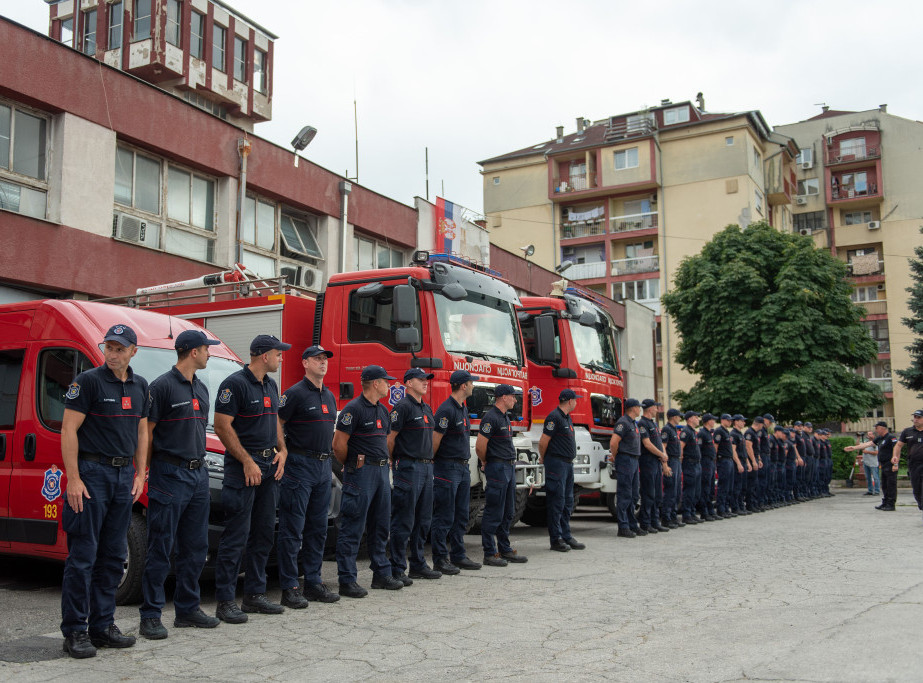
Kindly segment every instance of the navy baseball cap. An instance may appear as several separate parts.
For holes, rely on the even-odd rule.
[[[114,341],[126,347],[133,345],[137,345],[137,337],[134,331],[129,326],[122,324],[117,324],[108,329],[103,341]]]
[[[361,373],[361,381],[372,381],[380,379],[394,380],[396,378],[389,375],[383,367],[376,365],[371,365],[364,367]]]
[[[672,408],[667,411],[667,418],[673,418],[671,417],[681,416],[682,414],[679,410],[675,408]]]
[[[923,417],[923,409],[918,409],[912,413],[912,417]]]
[[[185,330],[178,335],[175,340],[174,346],[177,351],[187,351],[204,345],[208,346],[221,344],[220,340],[210,339],[201,330]]]
[[[456,385],[465,383],[469,381],[477,381],[479,378],[466,370],[455,370],[450,377],[450,384]]]
[[[513,386],[506,384],[499,384],[495,389],[494,394],[495,398],[499,398],[505,396],[517,394]]]
[[[560,392],[559,397],[559,402],[563,402],[575,399],[577,398],[577,394],[571,389],[565,389]]]
[[[785,427],[784,432],[786,435],[787,436],[791,436],[792,429],[786,428]]]
[[[804,426],[807,427],[813,427],[812,423],[810,422],[804,422]]]
[[[304,359],[321,355],[324,355],[328,358],[332,358],[334,354],[330,351],[325,349],[319,345],[314,345],[306,348],[302,355],[302,359]]]
[[[775,422],[775,417],[771,414],[768,413],[763,415],[764,420],[768,422]]]
[[[783,432],[786,430],[780,425],[776,425],[774,428],[774,432]]]
[[[661,406],[662,404],[650,398],[647,398],[642,400],[641,404],[642,408],[646,409],[653,406]]]
[[[625,399],[625,409],[636,407],[640,407],[641,403],[636,399],[632,398]]]
[[[716,416],[710,413],[706,413],[701,417],[703,417],[702,422],[707,422],[711,420],[717,420]]]
[[[734,414],[731,419],[734,421],[744,421],[747,419],[741,414]]]
[[[754,417],[753,419],[753,423],[760,424],[764,424],[765,421],[763,417],[758,415],[759,416]]]
[[[803,426],[803,423],[800,421],[795,421],[793,424],[793,426]]]
[[[881,427],[888,428],[888,424],[887,423],[883,421],[879,421],[873,426],[877,427]],[[825,430],[820,430],[823,431]]]
[[[406,382],[411,379],[417,379],[430,380],[434,378],[434,374],[430,373],[425,373],[422,369],[418,368],[410,368],[405,372],[403,377],[403,381]]]
[[[702,414],[700,413],[695,411],[689,410],[684,413],[683,417],[686,421],[687,420],[691,417],[695,416],[699,416]]]
[[[253,356],[261,355],[272,350],[279,350],[284,351],[290,349],[291,345],[283,342],[273,335],[259,335],[252,340],[250,347],[250,355]]]
[[[732,416],[730,414],[724,413],[720,416],[721,421],[730,421],[732,420]]]

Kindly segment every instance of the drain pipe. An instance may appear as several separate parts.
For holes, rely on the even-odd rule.
[[[239,189],[236,207],[236,263],[243,264],[242,227],[242,219],[243,207],[246,195],[247,179],[247,162],[251,147],[249,140],[241,137],[238,141],[238,152],[240,159],[240,166]]]
[[[661,272],[663,276],[663,290],[662,295],[668,293],[669,287],[669,274],[667,270],[667,242],[666,237],[665,186],[663,180],[663,170],[662,149],[660,145],[659,135],[655,132],[653,136],[653,140],[658,152],[658,165],[660,186],[658,210],[663,219],[659,221],[658,239],[660,244]],[[664,403],[672,407],[672,402],[671,349],[670,342],[669,317],[661,303],[661,328],[662,350],[662,363],[664,378]],[[656,375],[656,354],[655,356],[655,377]]]
[[[346,273],[346,249],[348,216],[348,206],[349,196],[352,190],[352,184],[346,180],[339,182],[339,190],[341,197],[341,214],[340,219],[341,221],[339,265],[339,273]]]

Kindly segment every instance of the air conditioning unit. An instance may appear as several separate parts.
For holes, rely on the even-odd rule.
[[[321,285],[323,278],[323,273],[320,269],[308,266],[284,266],[280,268],[280,275],[286,278],[287,282],[293,286],[316,291],[320,291]]]
[[[799,234],[803,236],[808,236],[812,235],[812,230],[806,228],[803,228],[799,229]]]
[[[141,218],[121,213],[115,213],[113,219],[113,229],[112,236],[124,240],[141,243],[145,241],[147,229],[147,222]]]
[[[881,283],[877,285],[877,291],[884,291],[885,289],[885,284],[883,283]]]
[[[804,196],[796,196],[795,199],[795,203],[798,205],[806,205],[807,203],[807,198]]]
[[[806,161],[801,163],[801,169],[804,170],[809,170],[813,168],[813,162],[809,161]]]
[[[880,229],[881,226],[880,221],[870,221],[868,224],[868,229],[871,230],[875,230]]]

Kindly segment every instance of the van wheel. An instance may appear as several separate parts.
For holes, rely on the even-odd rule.
[[[533,495],[528,497],[522,516],[522,521],[531,526],[539,527],[543,527],[547,526],[547,515],[546,496],[541,496]]]
[[[471,534],[479,534],[483,515],[486,497],[483,485],[480,483],[470,489],[469,518],[466,533]]]
[[[127,536],[127,543],[128,549],[122,577],[116,592],[116,605],[134,604],[140,602],[142,595],[142,577],[147,548],[147,529],[146,518],[139,512],[133,512]]]

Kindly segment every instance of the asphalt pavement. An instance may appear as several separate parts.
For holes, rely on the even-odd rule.
[[[30,681],[189,680],[257,681],[444,680],[500,679],[530,681],[592,680],[645,681],[919,681],[923,676],[918,620],[923,614],[923,520],[908,491],[900,491],[897,512],[879,512],[861,489],[840,489],[836,497],[635,539],[621,539],[608,515],[590,508],[575,515],[573,534],[589,546],[584,551],[550,552],[545,529],[518,526],[513,533],[514,545],[530,562],[417,582],[399,592],[372,590],[367,598],[286,611],[282,616],[251,615],[249,624],[205,630],[172,629],[172,604],[163,615],[171,636],[163,641],[140,640],[131,650],[101,650],[94,659],[79,661],[62,656],[60,633],[60,565],[0,557],[0,680]],[[137,607],[119,607],[116,621],[124,632],[138,633]],[[213,583],[203,582],[204,609],[214,612]],[[324,562],[324,579],[336,590],[336,564]],[[470,557],[480,559],[478,537],[467,536]],[[360,583],[368,587],[372,575],[361,562]],[[272,584],[269,597],[279,599],[278,584]]]

